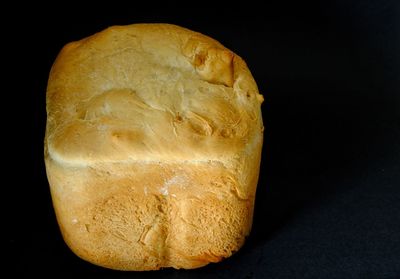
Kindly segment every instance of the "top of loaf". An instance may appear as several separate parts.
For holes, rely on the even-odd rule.
[[[46,133],[47,151],[54,161],[75,165],[87,165],[103,162],[141,161],[145,162],[178,161],[205,161],[236,157],[252,148],[261,140],[262,122],[260,108],[262,97],[250,72],[242,59],[216,41],[199,33],[173,25],[165,24],[135,24],[126,26],[114,26],[85,39],[67,44],[60,53],[51,70],[47,91],[47,107],[48,119]]]

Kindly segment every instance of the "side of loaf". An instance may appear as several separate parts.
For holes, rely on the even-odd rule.
[[[125,26],[114,26],[85,39],[67,44],[60,53],[51,69],[47,91],[47,121],[45,141],[45,157],[46,169],[57,219],[64,239],[74,253],[92,263],[109,268],[123,270],[154,270],[166,267],[193,269],[229,257],[242,246],[251,228],[263,137],[263,126],[260,105],[263,99],[249,70],[241,58],[211,38],[178,26],[166,24],[136,24]]]

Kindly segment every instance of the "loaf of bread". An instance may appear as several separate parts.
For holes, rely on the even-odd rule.
[[[87,38],[67,44],[60,53],[51,70],[47,91],[47,123],[45,141],[45,163],[56,215],[64,239],[73,252],[83,259],[104,267],[121,270],[154,270],[166,267],[193,269],[229,257],[242,246],[251,228],[253,211],[263,138],[263,126],[260,107],[263,99],[250,72],[242,59],[215,40],[184,28],[167,24],[136,24],[127,26],[114,26]]]

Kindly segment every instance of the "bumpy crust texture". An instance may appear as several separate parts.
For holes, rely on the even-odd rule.
[[[65,241],[76,254],[87,261],[110,268],[125,270],[152,270],[164,267],[185,268],[196,268],[227,257],[240,248],[250,231],[259,169],[263,129],[260,106],[262,98],[246,65],[241,58],[211,38],[177,26],[165,24],[137,24],[126,26],[115,26],[80,41],[67,44],[60,53],[51,70],[47,91],[47,124],[45,142],[45,162],[56,214]]]

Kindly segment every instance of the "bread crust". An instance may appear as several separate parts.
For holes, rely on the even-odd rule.
[[[125,26],[114,26],[80,41],[67,44],[60,53],[51,70],[47,91],[47,121],[45,141],[45,163],[54,206],[61,231],[68,246],[80,257],[97,265],[120,270],[155,270],[163,267],[196,268],[228,257],[242,246],[246,236],[250,233],[263,136],[263,126],[260,105],[263,99],[249,70],[241,58],[211,38],[178,26],[166,24],[136,24]]]

